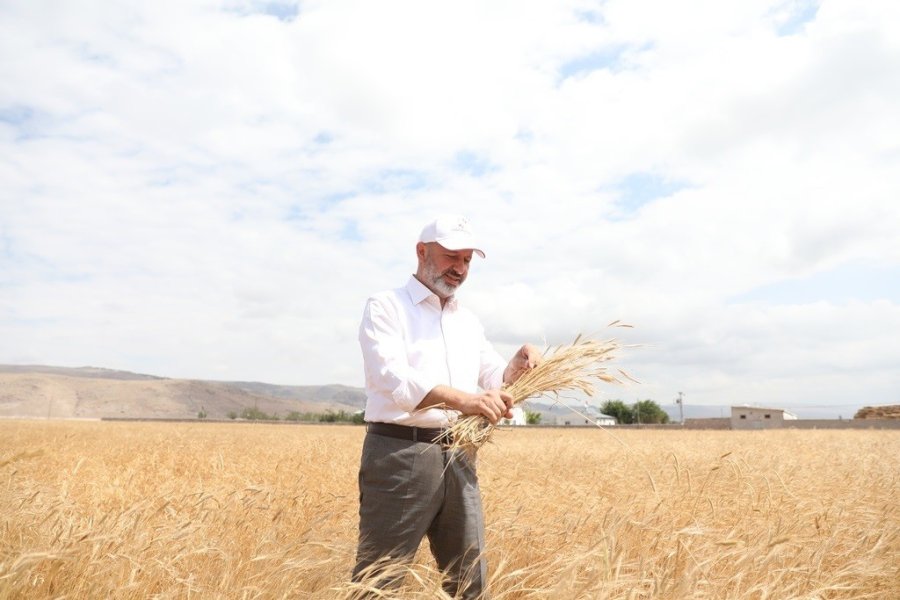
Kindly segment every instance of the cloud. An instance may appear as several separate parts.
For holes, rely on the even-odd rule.
[[[900,351],[884,334],[897,319],[897,290],[871,281],[893,277],[900,263],[900,168],[898,9],[890,2],[671,3],[640,1],[427,5],[416,2],[179,2],[59,5],[21,4],[0,7],[0,56],[0,90],[0,361],[117,367],[163,375],[299,383],[363,383],[355,329],[367,295],[402,283],[414,268],[413,243],[422,224],[437,212],[468,214],[485,240],[488,260],[477,262],[462,294],[506,354],[522,340],[562,344],[580,332],[601,334],[614,318],[636,325],[618,334],[647,346],[622,358],[643,384],[634,393],[666,402],[681,390],[694,402],[828,403],[896,401],[900,386],[890,368]]]

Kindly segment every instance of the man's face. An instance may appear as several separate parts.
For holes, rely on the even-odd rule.
[[[453,295],[461,284],[465,281],[473,254],[473,250],[448,250],[437,243],[422,244],[417,250],[419,257],[419,268],[417,274],[418,278],[438,296],[445,299]]]

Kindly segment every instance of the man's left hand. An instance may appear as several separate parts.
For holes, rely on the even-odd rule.
[[[525,373],[543,362],[543,356],[536,346],[529,344],[524,344],[517,352],[511,360],[505,370],[503,379],[505,384],[510,384],[514,382]]]

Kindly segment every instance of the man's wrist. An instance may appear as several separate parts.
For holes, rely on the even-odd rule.
[[[502,381],[504,382],[502,383],[508,385],[515,382],[516,376],[518,374],[518,370],[514,370],[511,364],[504,369]]]
[[[441,407],[464,412],[467,406],[471,405],[471,401],[474,396],[461,390],[445,385],[438,385],[429,391],[417,408],[422,409],[432,407]]]

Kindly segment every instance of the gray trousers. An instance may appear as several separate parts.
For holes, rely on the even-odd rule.
[[[465,598],[482,598],[486,596],[486,561],[484,557],[484,523],[480,491],[475,466],[465,455],[459,453],[452,455],[438,444],[409,441],[367,433],[363,448],[359,475],[360,505],[359,540],[356,566],[353,572],[354,581],[363,580],[380,588],[391,588],[401,584],[396,570],[379,575],[379,565],[411,562],[422,539],[427,536],[438,566],[445,575],[444,589],[449,595]]]

